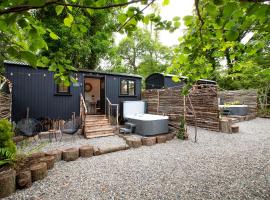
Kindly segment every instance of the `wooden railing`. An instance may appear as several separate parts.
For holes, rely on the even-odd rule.
[[[82,122],[83,131],[84,133],[85,121],[86,115],[88,111],[87,110],[87,106],[86,106],[84,98],[82,94],[80,94],[80,115]]]
[[[110,123],[113,124],[112,121],[112,116],[113,116],[112,114],[113,108],[116,108],[116,124],[117,128],[119,124],[119,119],[118,121],[119,115],[119,104],[112,104],[108,98],[106,98],[106,115],[108,116],[109,120]]]

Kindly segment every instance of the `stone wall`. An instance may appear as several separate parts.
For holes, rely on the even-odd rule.
[[[222,91],[218,91],[218,96],[220,99],[220,104],[228,103],[233,102],[239,101],[240,103],[241,104],[248,105],[250,115],[257,115],[258,107],[258,99],[257,90],[253,90],[253,89],[251,90],[240,90]]]
[[[148,106],[147,109],[148,113],[155,114],[165,115],[169,116],[169,122],[171,126],[178,127],[179,122],[181,115],[182,117],[186,109],[186,119],[188,125],[195,125],[195,117],[196,115],[197,126],[206,129],[215,131],[219,131],[219,115],[217,95],[217,90],[216,86],[204,85],[194,85],[188,96],[184,97],[181,93],[181,88],[170,88],[166,89],[154,90],[145,90],[142,94],[142,99],[146,101]],[[193,108],[195,112],[195,116],[194,117]]]

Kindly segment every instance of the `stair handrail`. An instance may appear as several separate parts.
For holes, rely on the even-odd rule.
[[[111,116],[112,112],[111,114],[112,107],[116,106],[116,125],[118,128],[119,122],[118,120],[119,116],[119,104],[112,104],[108,97],[106,97],[106,100],[108,104],[107,103],[108,107],[108,112],[110,113],[107,113],[107,108],[106,111],[106,115],[108,115],[109,121],[111,124]]]

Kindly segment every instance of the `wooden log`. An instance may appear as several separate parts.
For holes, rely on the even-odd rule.
[[[47,165],[47,170],[51,170],[54,166],[55,160],[55,156],[46,156],[42,158],[40,158],[40,162],[45,162]]]
[[[40,158],[41,158],[45,157],[45,153],[43,152],[37,152],[32,154],[28,157],[30,165],[35,164],[40,162]]]
[[[32,186],[32,180],[31,171],[29,170],[25,171],[23,171],[19,172],[17,176],[16,177],[16,184],[18,189],[23,189],[28,188]]]
[[[63,154],[62,154],[64,162],[65,161],[73,161],[79,158],[79,150],[76,148],[70,148],[63,150]]]
[[[221,119],[220,122],[220,131],[226,133],[231,133],[232,131],[231,132],[232,120],[230,119]]]
[[[95,146],[94,149],[94,155],[96,156],[101,155],[100,149],[99,148]]]
[[[94,155],[94,150],[93,146],[89,145],[84,145],[80,147],[79,150],[80,157],[90,157]]]
[[[231,124],[231,129],[232,133],[238,133],[239,131],[239,126],[237,124],[233,124],[232,126]]]
[[[156,144],[156,137],[143,137],[142,140],[142,145],[148,146],[152,146],[152,145]]]
[[[54,156],[55,158],[55,162],[57,162],[61,160],[62,160],[62,151],[58,149],[54,150],[52,150],[45,153],[46,156]]]
[[[142,141],[140,137],[129,136],[131,137],[127,137],[126,140],[127,143],[129,147],[136,148],[137,148],[142,146]]]
[[[113,152],[125,150],[129,148],[129,146],[127,145],[119,145],[121,146],[110,147],[106,147],[100,148],[100,153],[102,154],[111,153]]]
[[[0,172],[0,198],[3,198],[8,196],[14,192],[15,192],[16,186],[16,174],[15,170],[11,169],[7,169],[5,170]]]
[[[176,135],[175,133],[170,133],[166,134],[166,139],[167,141],[172,140],[173,140]]]
[[[47,164],[44,162],[39,162],[41,163],[37,163],[30,166],[31,174],[32,178],[32,182],[36,181],[41,180],[46,177],[48,173],[47,170]]]
[[[160,135],[156,137],[157,139],[157,143],[165,143],[167,139],[166,135]]]

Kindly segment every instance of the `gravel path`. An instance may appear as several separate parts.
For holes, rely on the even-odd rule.
[[[57,149],[63,149],[68,148],[75,147],[79,148],[80,146],[88,144],[102,148],[103,147],[116,147],[121,145],[125,145],[126,143],[123,139],[117,136],[101,137],[100,138],[86,139],[83,138],[78,136],[74,137],[74,139],[70,136],[64,136],[62,140],[60,141],[56,141],[53,139],[50,143],[48,139],[37,140],[39,141],[35,142],[34,142],[28,146],[21,149],[21,152],[28,152],[32,150],[33,149],[38,149],[41,151],[47,151]]]
[[[44,200],[49,199],[59,200],[66,199],[106,199],[242,199],[270,199],[270,166],[268,165],[265,169],[261,169],[270,159],[270,120],[257,118],[251,121],[239,123],[240,127],[240,133],[231,135],[223,133],[217,133],[199,129],[198,136],[198,144],[193,143],[191,139],[187,141],[180,141],[176,139],[164,144],[160,144],[150,147],[143,147],[79,160],[72,162],[59,162],[54,169],[50,171],[48,177],[41,181],[35,182],[31,188],[17,192],[6,199],[40,199]],[[193,133],[191,129],[191,136],[193,140]]]

